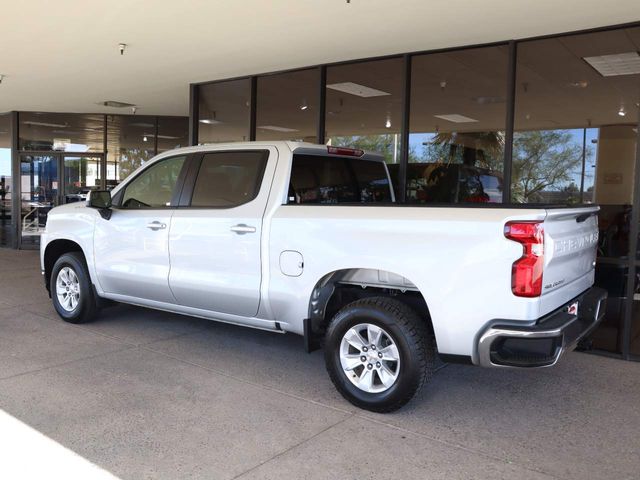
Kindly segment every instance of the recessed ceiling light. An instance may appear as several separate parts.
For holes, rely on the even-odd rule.
[[[341,83],[328,84],[327,88],[349,94],[365,98],[373,97],[384,96],[390,95],[390,93],[366,86],[352,82],[343,82]]]
[[[28,125],[45,127],[56,128],[67,128],[69,124],[62,124],[54,123],[42,122],[26,120],[22,122],[23,124]]]
[[[137,106],[135,105],[130,103],[115,101],[113,101],[109,100],[111,101],[105,101],[97,103],[104,106],[118,108],[123,108],[130,107],[132,108]]]
[[[455,123],[467,123],[478,122],[478,120],[463,115],[457,114],[443,114],[439,115],[434,115],[434,117],[438,118]]]
[[[305,98],[300,106],[300,110],[304,111],[308,109],[309,108],[307,102]]]
[[[61,130],[52,130],[52,133],[56,133],[68,135],[80,135],[84,132],[77,131]]]
[[[618,115],[622,117],[624,117],[626,114],[624,107],[621,107],[618,112]]]
[[[260,126],[256,127],[265,130],[270,130],[280,132],[296,132],[300,130],[284,127],[269,125],[265,125],[267,126]]]
[[[472,100],[477,103],[482,105],[485,104],[491,104],[504,103],[506,102],[506,98],[501,96],[480,96],[478,97],[473,97]]]
[[[198,120],[201,123],[211,125],[215,125],[223,123],[223,122],[220,121],[212,118],[206,118]]]
[[[157,138],[162,139],[178,139],[181,137],[177,136],[162,135],[158,135],[157,134]],[[151,133],[146,133],[145,132],[144,137],[149,137],[153,138],[156,137],[156,135]]]
[[[640,55],[636,52],[627,52],[625,53],[599,56],[583,57],[583,59],[604,77],[625,75],[640,74]]]
[[[579,81],[574,81],[569,83],[568,86],[575,88],[586,88],[588,85],[588,81],[584,80],[577,80]]]
[[[387,128],[391,128],[391,120],[389,116],[388,115],[385,123],[385,127]]]

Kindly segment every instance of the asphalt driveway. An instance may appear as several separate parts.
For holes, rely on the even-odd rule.
[[[413,402],[394,414],[380,415],[357,410],[338,395],[326,375],[321,352],[305,354],[301,337],[258,331],[133,307],[119,306],[105,310],[96,322],[80,326],[66,324],[56,316],[43,286],[36,252],[0,250],[0,411],[120,479],[243,478],[409,479],[530,478],[637,478],[640,467],[640,364],[572,352],[555,368],[537,371],[501,371],[454,365],[444,367]],[[11,444],[8,432],[0,429],[0,443]],[[1,461],[0,478],[9,478]]]

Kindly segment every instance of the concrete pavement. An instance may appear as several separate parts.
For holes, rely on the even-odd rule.
[[[344,478],[373,479],[404,478],[454,479],[637,478],[640,465],[640,364],[573,352],[555,368],[537,371],[504,371],[452,365],[443,368],[412,403],[394,414],[379,415],[355,409],[337,394],[324,371],[322,352],[304,353],[301,337],[275,334],[122,305],[105,310],[96,322],[78,326],[63,323],[55,314],[42,283],[36,252],[0,250],[0,395],[0,410],[120,479]],[[19,478],[7,475],[0,460],[0,478]],[[7,432],[0,430],[0,444],[7,441]]]

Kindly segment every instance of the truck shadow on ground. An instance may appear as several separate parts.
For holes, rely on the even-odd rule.
[[[99,318],[83,327],[159,353],[228,375],[235,378],[271,388],[333,407],[351,409],[350,405],[335,392],[324,367],[324,352],[319,350],[309,354],[304,351],[302,337],[291,333],[281,334],[136,307],[123,305],[104,310]],[[578,400],[570,403],[573,408],[582,401],[589,390],[600,388],[609,376],[595,365],[601,363],[609,364],[611,360],[582,353],[570,353],[553,368],[521,370],[505,369],[486,369],[467,365],[441,364],[431,380],[399,414],[404,415],[425,413],[434,408],[441,409],[444,399],[447,405],[469,408],[473,410],[499,404],[502,415],[511,406],[519,415],[523,406],[556,403],[555,399],[570,400],[574,394]]]

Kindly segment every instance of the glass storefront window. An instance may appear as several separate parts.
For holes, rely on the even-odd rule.
[[[101,189],[100,176],[102,156],[87,156],[89,155],[75,156],[65,155],[63,160],[64,164],[64,202],[69,203],[87,200],[88,192],[93,189]]]
[[[11,116],[3,113],[0,117],[0,246],[7,246],[11,245],[13,236],[12,221],[12,166],[11,133]]]
[[[407,168],[407,201],[413,203],[501,203],[507,92],[508,47],[498,46],[415,56],[412,61],[409,151],[409,164]]]
[[[636,262],[636,278],[632,312],[631,323],[629,330],[629,350],[630,354],[640,358],[640,276],[640,262]]]
[[[318,101],[319,73],[317,69],[310,69],[293,72],[259,77],[257,81],[257,114],[256,140],[290,140],[305,141],[315,143],[317,139]]]
[[[249,79],[240,79],[242,80],[227,81],[199,86],[199,97],[198,144],[243,141],[249,140],[250,118],[250,108],[251,84]]]
[[[156,117],[150,116],[128,115],[107,115],[107,171],[106,180],[107,188],[112,188],[123,180],[146,161],[152,158],[155,154],[155,143],[154,139],[156,124]]]
[[[96,115],[47,113],[21,112],[19,116],[19,147],[21,151],[49,151],[72,152],[101,152],[103,148],[104,126],[104,115]]]
[[[567,204],[593,203],[594,199],[594,183],[596,170],[599,129],[595,128],[562,129],[522,131],[514,131],[512,175],[512,201],[516,203]]]
[[[638,116],[638,103],[640,99],[640,71],[620,70],[620,59],[629,54],[637,56],[640,28],[632,28],[522,42],[518,46],[513,154],[512,201],[526,203],[565,204],[593,202],[599,205],[599,246],[596,267],[596,284],[608,290],[609,296],[605,318],[592,337],[594,348],[620,353],[623,349],[624,313],[626,301],[626,285],[630,266],[629,245],[634,186]]]
[[[326,104],[326,143],[335,146],[346,146],[379,152],[384,155],[397,188],[397,175],[401,149],[401,125],[403,97],[403,58],[388,59],[327,67]]]
[[[106,186],[112,188],[156,153],[188,145],[188,117],[89,114],[17,112],[17,125],[12,125],[13,114],[0,114],[0,246],[38,247],[40,235],[45,228],[48,210],[60,204],[85,200],[90,189],[102,188],[105,165],[107,171]],[[12,126],[18,130],[18,143],[19,171],[12,171]],[[14,192],[19,201],[19,207],[12,202]],[[17,218],[13,218],[12,205],[16,210]]]
[[[41,154],[39,155],[21,155],[20,164],[21,236],[21,244],[26,245],[38,245],[40,235],[46,226],[47,214],[51,209],[59,204],[59,190],[60,182],[58,174],[58,157],[54,155]]]
[[[157,153],[159,153],[176,148],[185,147],[189,145],[188,136],[189,132],[188,119],[187,117],[158,117],[158,128]]]
[[[637,51],[638,28],[610,31],[523,42],[518,44],[513,155],[512,200],[519,203],[546,203],[569,204],[594,201],[606,205],[617,205],[616,210],[626,204],[631,204],[634,152],[629,152],[629,141],[616,139],[627,126],[635,126],[637,122],[637,107],[640,84],[637,74],[619,74],[606,70],[618,61],[618,56]]]

